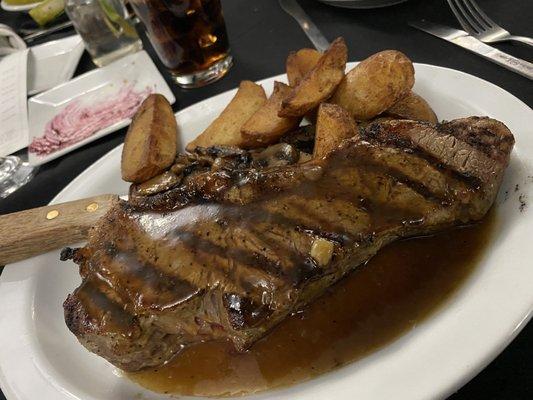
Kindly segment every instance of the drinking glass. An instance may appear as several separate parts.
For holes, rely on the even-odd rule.
[[[200,87],[217,80],[226,74],[232,64],[227,34],[221,6],[220,0],[130,0],[130,4],[145,27],[148,38],[163,64],[168,69],[174,80],[180,86],[186,88]]]
[[[83,40],[86,48],[95,64],[100,67],[108,64],[122,57],[136,52],[142,49],[142,43],[133,25],[126,19],[127,11],[121,0],[67,0],[65,10],[72,22],[76,30]]]
[[[33,167],[16,156],[8,156],[6,157],[0,157],[0,198],[4,198],[31,180],[37,171],[37,167]]]

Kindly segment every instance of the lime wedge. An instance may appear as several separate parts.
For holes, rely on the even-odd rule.
[[[45,25],[53,20],[63,13],[65,6],[65,0],[46,0],[40,4],[36,7],[29,11],[30,16],[41,26]]]

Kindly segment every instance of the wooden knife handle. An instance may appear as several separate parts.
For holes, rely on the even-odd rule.
[[[82,241],[86,239],[89,228],[93,226],[99,218],[105,214],[118,199],[117,195],[101,195],[95,197],[42,207],[4,215],[0,215],[0,266],[18,261],[68,245]]]

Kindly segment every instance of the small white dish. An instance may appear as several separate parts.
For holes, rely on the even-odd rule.
[[[28,57],[28,72],[27,70],[28,81],[27,85],[28,95],[32,95],[52,88],[71,79],[74,73],[80,59],[84,51],[84,46],[82,38],[78,35],[74,35],[61,39],[52,41],[39,45],[31,47]]]
[[[27,11],[28,11],[34,8],[42,2],[43,1],[38,1],[33,3],[27,4],[17,5],[9,4],[4,0],[2,0],[0,4],[1,8],[6,11],[16,12]]]
[[[104,67],[90,71],[56,87],[31,98],[28,102],[29,122],[29,143],[35,138],[43,135],[46,124],[66,107],[74,101],[81,101],[85,104],[92,102],[96,103],[109,98],[126,85],[133,85],[134,90],[144,90],[149,87],[155,92],[163,94],[172,105],[176,101],[173,94],[151,59],[145,51],[142,51],[129,55]],[[40,156],[33,153],[28,153],[28,158],[31,165],[40,165],[53,160],[71,151],[128,125],[132,120],[125,119],[96,132],[90,136],[72,145],[44,156]]]
[[[350,400],[354,399],[377,400],[385,399],[412,400],[443,399],[458,389],[495,358],[526,324],[532,314],[533,250],[533,208],[520,208],[520,198],[533,199],[533,138],[530,127],[533,114],[531,108],[501,88],[469,74],[445,68],[415,63],[416,79],[414,91],[426,99],[440,118],[447,120],[473,115],[486,115],[503,121],[515,135],[516,143],[496,204],[499,224],[479,261],[479,265],[445,305],[400,338],[361,360],[302,384],[238,399],[263,400]],[[65,325],[62,304],[67,295],[81,282],[77,267],[72,262],[59,262],[59,251],[54,251],[6,267],[0,279],[0,384],[7,400],[120,400],[131,399],[170,400],[176,397],[151,392],[136,385],[105,360],[87,351]],[[127,193],[128,185],[120,177],[120,162],[122,146],[118,146],[92,165],[62,190],[52,203],[64,202],[104,193]],[[218,115],[235,93],[234,89],[198,103],[177,113],[176,117],[180,131],[181,148],[200,133]],[[286,81],[285,74],[259,81],[270,94],[274,80]],[[180,399],[201,399],[179,396]],[[355,64],[350,62],[347,67],[351,69]],[[514,191],[518,183],[521,190]]]

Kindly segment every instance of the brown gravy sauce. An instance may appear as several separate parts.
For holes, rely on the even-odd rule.
[[[245,353],[236,353],[228,343],[211,342],[199,344],[186,349],[166,366],[128,374],[132,380],[152,391],[184,395],[221,396],[242,395],[302,382],[359,359],[392,341],[418,324],[447,300],[475,268],[485,246],[489,242],[496,223],[493,210],[483,221],[476,225],[453,229],[435,236],[412,239],[396,242],[379,251],[374,258],[335,285],[303,311],[288,318]]]

